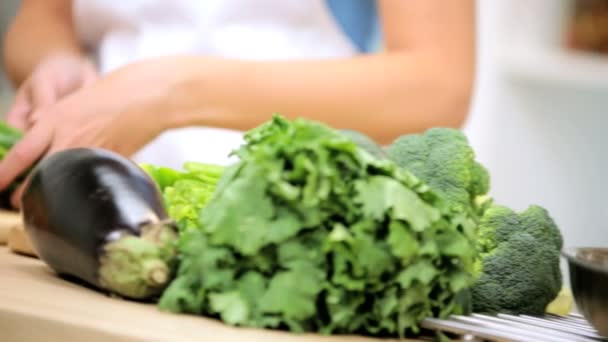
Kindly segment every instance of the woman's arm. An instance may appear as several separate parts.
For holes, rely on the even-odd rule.
[[[164,130],[191,125],[200,125],[239,129],[249,129],[269,119],[274,111],[289,117],[304,117],[325,122],[337,128],[357,129],[382,143],[388,143],[401,134],[422,130],[434,126],[459,126],[466,116],[471,94],[474,64],[474,0],[413,0],[403,1],[383,0],[381,5],[386,41],[386,51],[377,55],[337,60],[317,60],[252,62],[201,57],[161,57],[129,65],[41,110],[40,118],[0,163],[0,189],[4,188],[21,172],[45,154],[77,146],[102,147],[130,156]]]
[[[72,0],[22,0],[17,14],[6,34],[3,49],[3,57],[5,69],[15,86],[19,86],[31,73],[38,64],[46,57],[57,53],[66,54],[83,55],[82,51],[72,25]]]
[[[167,73],[172,69],[182,75],[180,83],[167,95],[175,102],[167,126],[178,127],[196,124],[239,129],[248,129],[268,119],[274,111],[289,117],[301,116],[326,122],[336,127],[357,129],[368,134],[382,143],[388,143],[401,134],[422,130],[434,126],[461,126],[468,112],[474,74],[474,1],[410,0],[406,1],[380,0],[380,7],[385,37],[385,51],[376,55],[337,60],[248,62],[197,57],[184,57],[166,63]]]

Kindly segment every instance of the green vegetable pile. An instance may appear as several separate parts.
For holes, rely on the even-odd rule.
[[[0,121],[0,160],[4,159],[9,150],[21,139],[23,135],[22,132],[4,122]],[[5,189],[0,192],[0,208],[7,209],[11,209],[10,201],[10,197],[14,190],[16,190],[23,180],[29,170],[21,175]]]
[[[380,336],[414,335],[420,332],[420,321],[428,317],[442,317],[469,312],[541,315],[563,287],[558,260],[563,241],[560,232],[547,210],[534,204],[521,214],[498,204],[490,196],[490,174],[478,161],[465,135],[457,129],[434,128],[420,134],[404,134],[384,149],[363,133],[350,130],[336,130],[322,124],[302,119],[290,121],[276,115],[272,120],[248,132],[243,146],[234,153],[240,161],[227,167],[188,162],[182,171],[143,165],[161,187],[170,217],[180,226],[178,267],[175,277],[160,299],[159,306],[163,310],[215,317],[233,325],[328,334],[347,333]]]
[[[475,222],[462,213],[456,212],[423,181],[388,159],[376,158],[344,134],[319,123],[303,120],[289,121],[276,115],[273,120],[247,133],[244,146],[235,152],[240,161],[225,170],[210,200],[203,207],[197,220],[186,214],[193,228],[182,233],[178,248],[181,254],[177,276],[162,296],[159,305],[164,310],[218,317],[228,324],[253,327],[288,329],[295,332],[346,333],[399,336],[418,333],[420,321],[427,317],[443,317],[464,311],[460,299],[475,280],[473,276],[477,254],[475,247]],[[167,197],[171,212],[177,216],[176,202]]]

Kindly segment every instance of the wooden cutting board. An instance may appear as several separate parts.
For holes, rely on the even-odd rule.
[[[20,213],[18,212],[4,210],[0,210],[0,245],[7,244],[9,248],[12,252],[24,254],[30,256],[36,256],[34,249],[25,231]]]
[[[338,336],[328,337],[310,334],[306,335],[268,330],[237,328],[226,325],[217,320],[194,316],[160,312],[153,304],[145,304],[109,297],[99,292],[59,278],[40,259],[25,257],[9,252],[6,247],[0,247],[0,340],[25,342],[34,341],[87,341],[91,342],[112,341],[197,341],[232,342],[257,341],[278,342],[385,342],[397,340],[363,338],[351,336]]]
[[[0,245],[7,244],[8,240],[9,233],[13,227],[22,227],[22,220],[19,212],[4,210],[0,210]]]

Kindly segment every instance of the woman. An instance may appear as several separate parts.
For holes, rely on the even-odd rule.
[[[195,1],[133,0],[118,3],[99,0],[24,0],[6,37],[4,50],[6,69],[18,90],[15,103],[7,116],[10,123],[27,130],[26,136],[0,163],[0,190],[41,156],[62,149],[80,146],[95,146],[110,149],[140,161],[179,167],[186,159],[223,163],[228,152],[240,143],[240,131],[249,129],[269,119],[273,113],[322,121],[336,127],[360,130],[382,143],[388,143],[398,135],[437,126],[459,127],[467,115],[474,74],[474,2],[470,0],[347,1],[335,0],[217,0]],[[377,21],[382,33],[383,51],[374,51],[368,47]]]

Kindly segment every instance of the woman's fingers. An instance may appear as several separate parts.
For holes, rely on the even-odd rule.
[[[28,123],[28,116],[32,108],[30,101],[29,91],[29,87],[27,85],[23,85],[18,91],[15,97],[14,103],[7,113],[6,118],[7,122],[12,126],[21,130],[27,129]]]
[[[48,149],[52,141],[53,131],[48,125],[42,124],[37,124],[19,141],[13,147],[7,154],[4,159],[0,161],[0,190],[4,189],[22,173],[35,163],[40,158],[41,158]]]
[[[99,78],[94,65],[88,60],[71,56],[55,56],[40,63],[30,77],[23,83],[18,92],[13,106],[7,115],[7,121],[18,129],[29,130],[40,118],[40,114],[45,114],[44,110],[61,99],[83,88],[92,84]]]
[[[93,84],[99,77],[98,73],[93,64],[89,63],[87,63],[83,66],[82,85],[83,86],[87,86]]]
[[[45,79],[41,78],[33,81],[30,87],[31,101],[34,111],[30,113],[27,118],[28,119],[27,123],[29,128],[33,127],[40,117],[41,113],[46,108],[54,104],[58,100],[57,95],[58,97],[55,81],[51,79]]]
[[[45,107],[51,105],[56,102],[57,96],[57,80],[53,79],[52,75],[47,75],[40,73],[34,77],[30,85],[31,101],[33,105],[36,109]]]
[[[26,185],[27,184],[23,183],[19,185],[19,186],[13,193],[11,196],[11,204],[13,208],[17,209],[21,209],[21,199]]]

